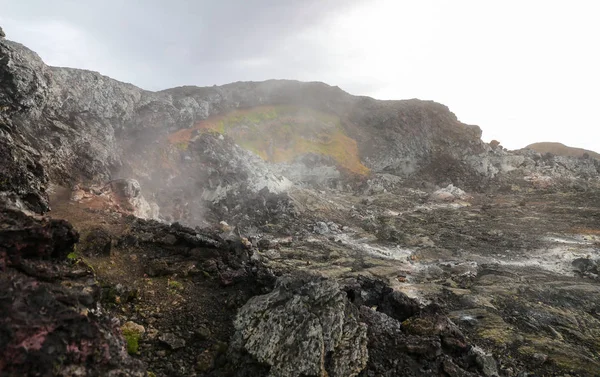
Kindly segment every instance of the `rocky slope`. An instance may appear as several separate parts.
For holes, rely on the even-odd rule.
[[[0,38],[0,258],[1,311],[0,371],[2,375],[143,375],[147,371],[164,376],[383,376],[404,375],[452,376],[599,375],[598,226],[600,160],[538,154],[530,150],[508,152],[498,145],[482,143],[480,127],[463,124],[444,106],[427,100],[383,101],[354,96],[324,84],[277,80],[234,84],[208,88],[184,87],[152,93],[89,71],[46,66],[36,54],[19,44]]]
[[[600,159],[600,154],[589,150],[567,146],[561,143],[543,142],[538,143],[534,143],[527,146],[524,148],[533,150],[541,154],[550,153],[556,155],[569,157],[586,158],[592,157],[590,158]]]

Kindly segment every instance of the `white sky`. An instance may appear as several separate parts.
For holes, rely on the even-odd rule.
[[[428,98],[447,105],[462,122],[479,125],[484,131],[483,140],[498,139],[506,148],[515,149],[537,141],[555,141],[600,152],[600,1],[482,0],[386,0],[356,1],[348,6],[330,6],[326,15],[304,25],[297,23],[287,29],[285,24],[273,25],[273,30],[268,29],[269,18],[261,19],[260,26],[273,35],[273,40],[256,49],[250,49],[215,64],[194,68],[200,59],[194,49],[194,43],[183,38],[157,49],[157,54],[136,61],[125,47],[117,49],[119,38],[109,38],[99,29],[87,28],[85,23],[66,17],[27,17],[26,0],[0,0],[0,23],[10,39],[23,43],[37,52],[51,65],[87,68],[148,89],[158,89],[185,84],[208,85],[237,81],[285,78],[324,82],[339,86],[353,94],[370,96],[380,99]],[[147,43],[146,30],[129,29],[127,39]],[[210,36],[212,42],[227,47],[232,38],[219,39],[219,33]],[[152,59],[167,59],[173,57],[173,67],[167,63],[153,64]],[[258,42],[247,39],[242,47]],[[319,8],[313,4],[310,12],[318,12]],[[170,25],[168,30],[175,30],[179,25]],[[235,28],[237,23],[233,22],[227,27]],[[232,45],[232,50],[242,50]]]

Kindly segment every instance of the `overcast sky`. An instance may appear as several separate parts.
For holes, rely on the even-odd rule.
[[[357,95],[367,95],[380,99],[420,98],[445,103],[463,122],[478,125],[484,130],[483,140],[497,139],[511,150],[538,141],[554,141],[600,151],[600,0],[504,0],[204,0],[0,0],[0,23],[9,39],[21,42],[40,54],[47,64],[91,69],[151,91],[182,85],[210,85],[241,81],[283,78],[325,82]]]

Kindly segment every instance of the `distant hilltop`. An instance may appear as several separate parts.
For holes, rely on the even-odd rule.
[[[600,159],[600,154],[593,151],[587,150],[585,149],[567,146],[561,143],[553,142],[542,142],[538,143],[533,143],[524,148],[531,149],[541,154],[547,153],[551,153],[555,155],[563,156],[576,157],[582,157],[586,155],[593,158]]]

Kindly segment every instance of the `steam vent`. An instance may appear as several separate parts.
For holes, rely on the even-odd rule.
[[[315,377],[444,376],[451,377],[600,376],[600,161],[595,153],[546,142],[510,152],[497,141],[484,143],[480,127],[463,123],[444,104],[419,100],[382,101],[354,95],[324,83],[274,80],[205,87],[187,86],[153,92],[86,70],[51,67],[27,47],[6,39],[0,31],[0,376],[116,376]]]

